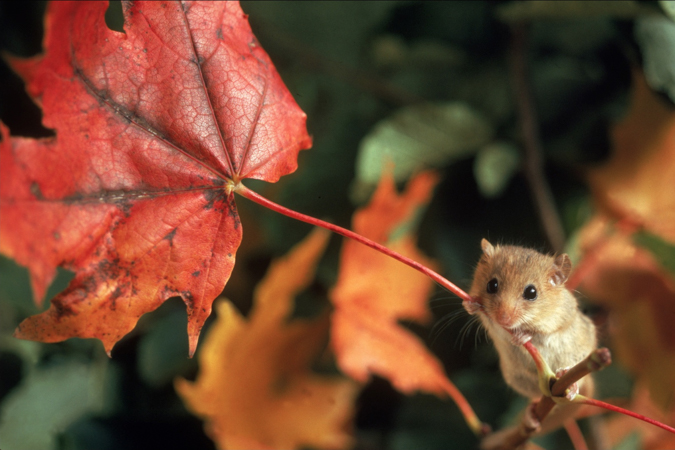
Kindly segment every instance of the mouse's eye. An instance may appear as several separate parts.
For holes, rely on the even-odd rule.
[[[536,299],[538,294],[535,286],[530,284],[530,285],[526,286],[522,294],[524,299],[532,301]]]
[[[486,286],[487,293],[492,294],[496,293],[497,292],[499,287],[498,281],[496,278],[492,278],[487,284],[487,288]]]

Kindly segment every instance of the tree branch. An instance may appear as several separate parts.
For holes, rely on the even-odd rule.
[[[593,351],[590,355],[567,371],[563,376],[553,382],[550,389],[553,396],[558,397],[564,397],[566,391],[571,385],[592,372],[598,371],[611,363],[611,352],[606,348],[601,348]],[[485,450],[514,450],[523,444],[535,434],[537,430],[528,420],[527,413],[518,425],[497,432],[487,436],[481,443],[481,448]],[[556,404],[554,398],[545,396],[532,404],[527,408],[532,408],[535,417],[541,424]],[[530,341],[523,346],[529,351],[539,368],[541,364],[545,364],[538,351]]]
[[[528,74],[526,58],[527,38],[527,30],[525,24],[518,24],[512,28],[512,46],[510,54],[510,65],[512,78],[521,127],[524,151],[524,171],[541,223],[550,245],[555,252],[561,252],[565,242],[565,233],[549,186],[544,174],[544,166],[540,138],[537,126],[538,122],[528,83]]]

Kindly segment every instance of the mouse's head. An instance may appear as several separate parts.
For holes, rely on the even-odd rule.
[[[470,293],[481,304],[484,315],[493,322],[508,330],[523,329],[545,333],[554,331],[569,319],[570,306],[576,308],[576,301],[563,286],[571,270],[570,258],[565,254],[555,257],[542,254],[534,250],[515,246],[493,246],[484,238],[481,243],[483,254],[476,269]]]

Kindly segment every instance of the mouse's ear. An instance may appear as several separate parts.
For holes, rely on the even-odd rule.
[[[551,268],[550,281],[552,285],[556,286],[563,285],[568,278],[572,268],[571,260],[567,254],[561,254],[556,257],[553,264]]]
[[[481,242],[481,247],[483,251],[484,254],[488,257],[492,257],[494,253],[494,248],[490,242],[483,238]]]

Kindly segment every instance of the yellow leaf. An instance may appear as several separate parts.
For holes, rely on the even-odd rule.
[[[348,447],[352,442],[347,426],[353,414],[352,406],[358,387],[353,381],[337,376],[318,376],[309,367],[325,345],[328,331],[328,317],[311,320],[288,320],[293,308],[293,299],[312,281],[315,266],[326,245],[328,234],[325,230],[316,230],[285,257],[273,263],[254,294],[254,306],[248,318],[243,318],[229,301],[221,301],[216,306],[218,317],[199,354],[200,374],[194,383],[181,379],[176,380],[175,387],[189,409],[206,421],[207,431],[220,449],[245,449],[258,448],[291,449],[306,447],[336,449]]]

